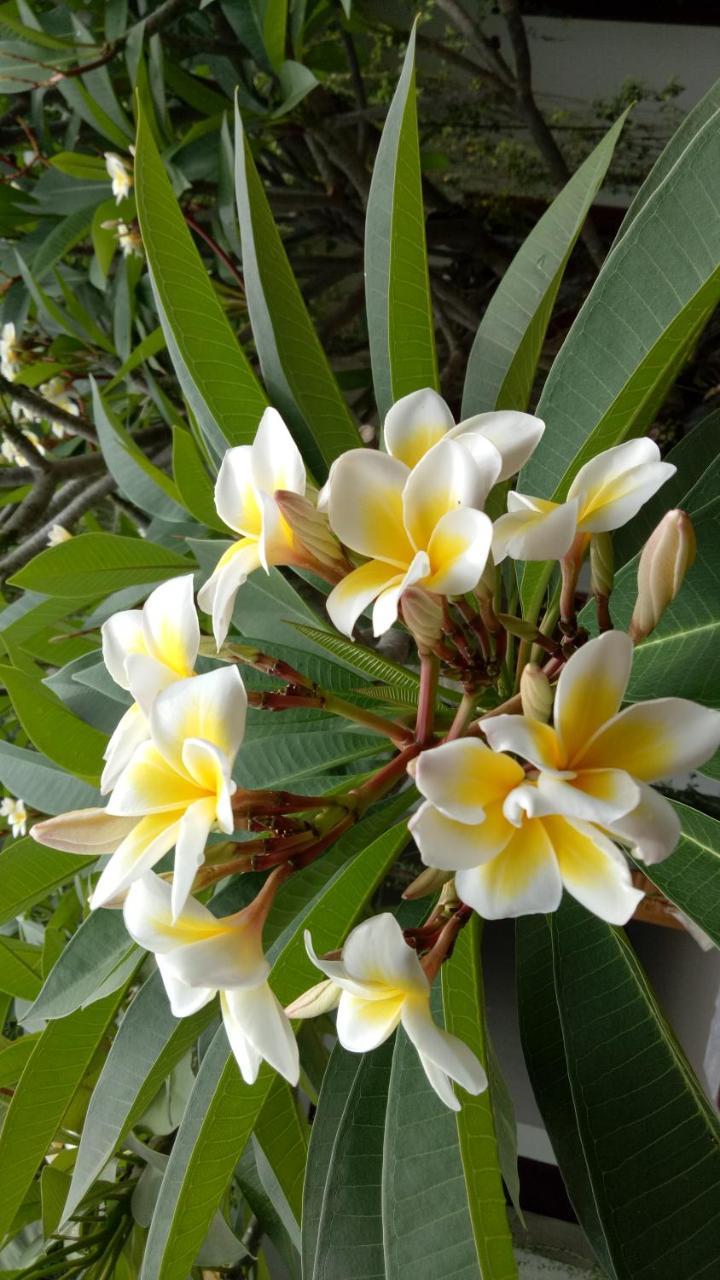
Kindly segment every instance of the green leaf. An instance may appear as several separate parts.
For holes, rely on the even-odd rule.
[[[249,314],[265,384],[277,408],[285,415],[318,479],[323,479],[331,462],[343,451],[361,445],[356,427],[321,346],[291,268],[264,191],[236,107],[235,183],[243,253],[243,271]]]
[[[419,688],[419,678],[417,674],[408,670],[376,651],[343,637],[337,633],[319,627],[297,622],[291,622],[295,630],[334,655],[354,671],[370,679],[381,681],[388,685],[416,692]]]
[[[288,0],[265,0],[263,20],[263,41],[271,65],[277,70],[283,61],[286,38]]]
[[[28,1020],[40,1018],[50,1020],[62,1019],[97,1000],[104,985],[115,977],[123,980],[129,957],[137,965],[138,951],[127,934],[121,912],[107,909],[99,909],[92,912],[83,922],[70,940],[50,973],[27,1016]]]
[[[25,912],[36,903],[43,900],[56,889],[71,880],[94,862],[94,859],[49,849],[37,843],[29,836],[4,846],[0,854],[0,925]]]
[[[124,1136],[143,1113],[172,1069],[184,1056],[202,1032],[218,1015],[211,1005],[184,1019],[173,1018],[160,973],[156,972],[145,983],[125,1014],[93,1092],[84,1125],[64,1217],[68,1218],[75,1210],[111,1157]]]
[[[25,1034],[13,1041],[5,1042],[0,1046],[0,1088],[7,1089],[16,1085],[39,1038],[40,1033]]]
[[[97,789],[59,769],[41,754],[0,741],[0,782],[14,795],[22,798],[25,803],[45,814],[57,814],[78,808],[93,807],[102,803],[102,797]]]
[[[36,280],[41,280],[52,268],[80,240],[88,234],[91,216],[89,209],[80,209],[69,214],[54,225],[39,247],[32,260],[33,274]]]
[[[214,499],[214,486],[201,454],[190,432],[180,427],[173,427],[173,450],[172,457],[174,478],[182,501],[190,513],[201,523],[208,527],[226,533],[226,528],[216,513]]]
[[[381,421],[394,401],[421,387],[439,387],[425,238],[415,87],[415,27],[412,28],[399,82],[387,114],[373,171],[366,217],[365,246],[366,300],[369,340],[375,397]]]
[[[8,1109],[0,1135],[0,1168],[4,1194],[0,1202],[0,1238],[6,1234],[40,1164],[62,1121],[64,1115],[114,1017],[122,995],[117,993],[65,1019],[50,1023],[37,1041]]]
[[[179,554],[143,539],[103,533],[89,533],[76,536],[69,541],[43,551],[10,579],[10,585],[43,593],[52,596],[92,598],[138,584],[159,582],[189,571],[192,566]]]
[[[546,434],[521,474],[522,491],[562,501],[578,468],[599,452],[645,430],[720,298],[720,110],[706,122],[610,253],[549,374],[536,413],[547,422]],[[535,616],[550,572],[547,565],[529,565],[523,579],[522,594],[530,615]]]
[[[599,1257],[606,1270],[618,1280],[644,1280],[652,1276],[672,1276],[674,1280],[689,1280],[714,1274],[719,1264],[718,1225],[720,1218],[720,1149],[718,1120],[667,1025],[624,933],[605,924],[566,897],[559,911],[545,920],[523,921],[521,931],[534,935],[532,948],[521,946],[519,975],[524,1042],[534,1090],[580,1221],[595,1246],[599,1223],[611,1264]],[[559,1133],[555,1126],[558,1091],[564,1092],[566,1073],[577,1135],[571,1142],[573,1160],[565,1163],[563,1129],[573,1122],[565,1111]],[[549,1106],[546,1091],[549,1053],[555,1058],[559,1017],[564,1061],[555,1064],[560,1081],[551,1081]],[[595,1209],[588,1223],[583,1200],[589,1191]],[[554,979],[541,985],[537,976],[541,968]],[[580,1152],[584,1166],[576,1183]]]
[[[19,719],[29,738],[38,749],[61,766],[85,781],[95,782],[101,775],[103,754],[108,741],[107,736],[84,722],[67,709],[56,695],[38,680],[15,668],[2,665],[0,669],[0,682],[7,690]]]
[[[307,1159],[309,1127],[305,1118],[301,1116],[294,1095],[285,1081],[278,1077],[259,1116],[255,1131],[255,1136],[278,1182],[280,1191],[294,1219],[294,1224],[299,1235],[302,1207],[302,1189]]]
[[[695,922],[720,948],[720,821],[684,804],[672,802],[681,820],[682,832],[678,846],[670,857],[659,863],[650,865],[638,861],[637,866],[650,881],[677,907]]]
[[[254,1126],[274,1080],[273,1072],[264,1065],[256,1083],[250,1087],[243,1083],[221,1027],[207,1051],[172,1150],[149,1232],[144,1265],[144,1280],[172,1280],[189,1269],[242,1150]],[[409,838],[404,822],[378,838],[338,872],[300,922],[273,965],[271,981],[280,1002],[285,1005],[316,980],[302,941],[304,928],[311,929],[316,946],[323,949],[339,945]],[[197,1185],[203,1185],[202,1201],[198,1199]]]
[[[627,116],[624,112],[554,200],[521,246],[494,293],[481,320],[468,360],[462,403],[462,418],[494,409],[527,410],[538,360],[554,304],[570,255],[611,161],[615,146]]]
[[[41,985],[41,976],[42,954],[38,948],[18,938],[0,936],[0,991],[30,1001],[35,1000]]]
[[[106,396],[118,386],[122,384],[130,373],[164,349],[166,345],[164,335],[161,327],[157,327],[140,342],[110,381],[105,384],[103,389]]]
[[[99,443],[108,468],[115,480],[121,493],[131,502],[153,516],[169,521],[186,519],[187,515],[176,486],[168,476],[147,459],[106,403],[95,382],[91,379],[94,422],[97,430]]]
[[[482,1062],[489,1076],[489,1090],[475,1097],[458,1090],[463,1107],[455,1116],[467,1200],[482,1280],[510,1280],[518,1274],[508,1222],[491,1093],[494,1085],[490,1070],[485,1017],[485,1002],[482,981],[481,932],[479,918],[475,915],[461,933],[451,956],[441,969],[444,1016],[447,1030],[461,1039]],[[433,1216],[436,1229],[440,1215],[437,1204]]]
[[[146,121],[141,114],[138,125],[135,173],[138,214],[160,321],[182,390],[211,447],[220,457],[228,446],[252,441],[267,400],[237,342],[182,215]]]
[[[60,171],[73,177],[94,183],[109,182],[105,161],[100,157],[73,151],[71,152],[63,151],[49,158],[49,164]]]

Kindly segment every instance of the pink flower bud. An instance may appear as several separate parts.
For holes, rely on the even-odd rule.
[[[682,510],[670,510],[662,519],[643,548],[638,567],[638,594],[629,630],[633,642],[637,643],[649,635],[657,625],[667,607],[678,594],[687,571],[694,561],[696,552],[696,540],[690,517]]]

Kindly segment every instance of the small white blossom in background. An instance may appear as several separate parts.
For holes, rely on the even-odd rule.
[[[22,453],[22,448],[9,438],[5,437],[0,446],[0,452],[5,460],[9,463],[20,466],[27,465],[27,457]],[[35,448],[43,457],[46,452],[45,447],[35,432],[26,429],[22,434]]]
[[[133,182],[132,172],[122,157],[115,152],[104,152],[106,168],[111,181],[112,191],[118,204],[129,195]]]
[[[117,239],[124,257],[137,256],[141,257],[143,252],[142,245],[142,239],[138,228],[121,221],[117,223],[116,230]]]
[[[80,411],[77,403],[68,394],[67,385],[62,378],[55,376],[46,383],[40,384],[39,393],[51,404],[74,416],[79,416]],[[52,432],[58,438],[63,438],[66,433],[65,428],[60,423],[52,423]]]
[[[14,323],[8,322],[3,325],[0,335],[0,370],[5,378],[13,380],[22,366],[21,350]]]
[[[69,531],[59,524],[54,524],[51,528],[47,538],[47,545],[51,547],[59,545],[64,542],[71,540],[73,536]]]
[[[6,819],[14,837],[25,836],[27,828],[27,813],[22,799],[15,799],[9,796],[2,799],[0,803],[0,816]]]

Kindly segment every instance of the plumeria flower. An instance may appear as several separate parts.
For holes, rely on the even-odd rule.
[[[385,448],[389,455],[412,469],[434,445],[447,438],[458,439],[485,464],[491,455],[496,457],[497,471],[495,482],[506,480],[518,472],[534,451],[544,432],[544,423],[531,415],[517,411],[495,411],[475,415],[456,424],[451,411],[445,400],[432,388],[424,388],[400,398],[390,409],[385,418],[383,431]],[[327,482],[320,494],[319,506],[327,506],[336,467],[334,462]]]
[[[14,322],[5,322],[2,327],[0,335],[0,370],[3,376],[9,380],[13,380],[22,367],[22,349],[17,336]]]
[[[27,813],[22,799],[15,799],[11,797],[4,797],[0,803],[0,815],[6,819],[14,838],[25,836],[27,828]]]
[[[124,257],[137,256],[142,258],[143,252],[142,239],[138,227],[134,225],[129,225],[121,221],[117,225],[116,231],[118,243],[122,252]]]
[[[461,1040],[435,1025],[430,1012],[430,984],[417,953],[406,944],[400,925],[390,913],[383,913],[355,927],[345,942],[340,960],[326,960],[315,955],[309,931],[304,936],[310,960],[340,989],[336,1032],[343,1047],[352,1052],[364,1053],[380,1046],[401,1024],[416,1049],[429,1082],[443,1102],[455,1111],[461,1108],[449,1081],[454,1080],[471,1094],[478,1094],[487,1087],[487,1078],[480,1062]],[[296,1016],[297,1001],[290,1014]]]
[[[80,411],[77,402],[68,394],[66,382],[60,377],[55,376],[47,382],[40,385],[39,392],[48,402],[74,416],[79,416]],[[63,426],[58,423],[52,423],[52,432],[58,438],[63,438],[66,434]]]
[[[200,632],[193,597],[193,576],[189,575],[164,582],[151,593],[142,609],[125,610],[114,615],[102,626],[102,648],[105,665],[116,684],[133,694],[135,702],[120,720],[105,750],[104,757],[106,762],[101,781],[101,790],[104,795],[111,790],[136,747],[150,736],[147,718],[157,693],[174,682],[192,676],[200,642]]]
[[[107,172],[111,180],[112,192],[118,204],[129,195],[133,182],[133,178],[131,169],[122,157],[116,153],[108,151],[104,153]]]
[[[638,855],[651,864],[671,854],[679,838],[679,819],[671,804],[647,784],[698,767],[720,747],[720,712],[683,699],[666,698],[637,703],[620,711],[632,667],[633,645],[627,634],[612,630],[591,641],[571,657],[559,677],[554,706],[554,728],[522,716],[497,715],[482,723],[486,738],[492,747],[521,755],[540,771],[537,785],[539,794],[554,810],[570,817],[599,823],[633,844]]]
[[[175,846],[171,903],[174,915],[178,917],[189,895],[198,867],[202,865],[207,837],[214,828],[231,835],[234,825],[231,798],[237,788],[231,778],[232,765],[244,735],[247,695],[237,667],[229,666],[173,683],[156,696],[149,715],[149,739],[137,746],[115,785],[102,818],[95,809],[76,812],[36,825],[33,838],[52,847],[88,852],[92,843],[106,847],[109,833],[106,819],[121,819],[129,824],[104,868],[90,901],[93,909],[113,902]]]
[[[289,1021],[267,981],[270,968],[262,949],[262,929],[278,883],[271,875],[254,901],[234,915],[217,919],[208,908],[190,896],[179,915],[172,912],[171,891],[166,882],[150,872],[132,885],[124,903],[124,918],[127,930],[138,944],[154,953],[175,1017],[191,1015],[211,1001],[219,991],[222,1016],[227,1036],[245,1082],[253,1084],[264,1059],[292,1085],[299,1083],[299,1052]]]
[[[557,910],[564,888],[588,909],[611,924],[625,924],[644,895],[633,887],[624,854],[594,824],[548,812],[549,805],[534,782],[526,781],[524,767],[506,753],[494,752],[476,738],[463,738],[423,752],[414,771],[416,785],[426,800],[408,824],[426,865],[454,871],[458,897],[489,920]]]
[[[673,465],[660,460],[660,452],[656,443],[645,437],[628,441],[600,453],[579,470],[569,489],[566,501],[560,504],[513,491],[508,494],[508,513],[495,522],[493,552],[496,564],[506,557],[529,560],[560,559],[570,550],[577,534],[590,534],[613,531],[625,525],[677,470]]]
[[[476,587],[489,555],[493,526],[480,508],[498,475],[499,456],[493,446],[487,446],[482,458],[469,452],[461,440],[444,440],[434,446],[411,471],[402,461],[376,451],[359,449],[347,452],[335,462],[328,502],[330,526],[343,544],[369,560],[346,576],[333,590],[327,600],[327,610],[336,628],[350,636],[360,614],[373,600],[373,631],[378,637],[396,621],[403,591],[415,585],[441,596],[459,595]]]
[[[46,543],[50,547],[57,546],[64,542],[72,539],[73,535],[63,526],[57,523],[52,525],[47,537]]]
[[[200,608],[212,614],[214,635],[219,649],[227,634],[237,591],[251,573],[261,567],[267,571],[273,565],[293,565],[325,569],[334,563],[338,566],[337,578],[347,566],[339,546],[329,533],[326,518],[318,514],[310,501],[305,500],[307,481],[302,457],[285,423],[275,409],[269,407],[263,414],[253,444],[234,447],[224,455],[215,486],[215,503],[218,514],[225,524],[241,536],[221,557],[212,575],[197,595]]]

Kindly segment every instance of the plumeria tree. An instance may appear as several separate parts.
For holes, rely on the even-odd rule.
[[[41,614],[49,634],[33,659],[11,637],[1,678],[30,745],[2,744],[3,813],[23,837],[0,854],[10,916],[66,886],[38,947],[30,934],[0,939],[15,1033],[0,1049],[2,1230],[15,1276],[176,1280],[191,1275],[268,1276],[268,1240],[290,1275],[315,1280],[359,1276],[516,1276],[517,1166],[512,1111],[485,1025],[481,939],[484,921],[516,919],[519,1014],[528,1072],[579,1223],[609,1280],[712,1276],[719,1262],[720,1164],[717,1116],[671,1032],[622,927],[635,916],[683,923],[720,945],[718,822],[667,797],[674,777],[701,768],[718,777],[716,424],[701,424],[666,460],[645,432],[720,296],[720,131],[715,90],[689,116],[637,196],[535,402],[536,368],[564,269],[611,158],[620,120],[557,197],[512,262],[487,307],[470,354],[459,421],[440,393],[426,249],[415,97],[413,32],[375,160],[365,228],[366,310],[380,438],[366,445],[316,334],[273,219],[237,106],[234,165],[242,270],[257,362],[242,350],[196,250],[143,104],[133,149],[104,157],[118,208],[132,196],[137,214],[121,247],[146,270],[161,337],[137,356],[137,368],[167,345],[183,412],[147,376],[173,428],[172,473],[127,433],[110,386],[92,385],[94,430],[120,487],[148,518],[144,525],[56,538],[13,576],[15,622]],[[3,330],[3,375],[12,382],[25,358],[14,326]],[[85,648],[62,665],[51,646],[80,636]]]

